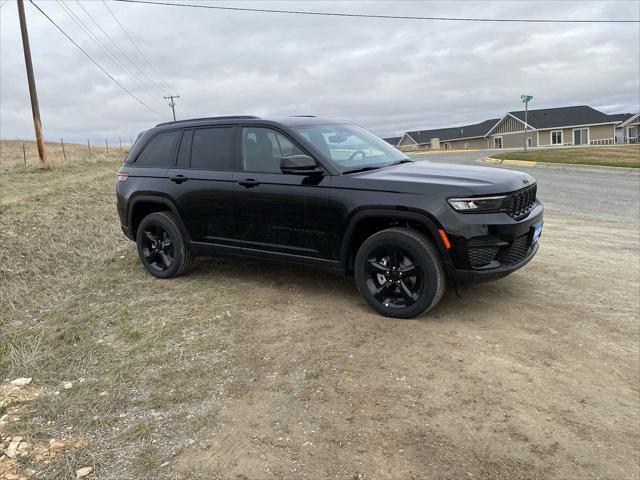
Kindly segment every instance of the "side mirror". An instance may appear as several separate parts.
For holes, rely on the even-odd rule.
[[[280,167],[282,173],[286,174],[309,175],[315,175],[323,173],[325,171],[318,167],[314,159],[306,155],[291,155],[282,158]]]

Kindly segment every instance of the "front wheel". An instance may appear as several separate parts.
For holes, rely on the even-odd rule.
[[[435,306],[441,298],[446,288],[446,280],[442,262],[433,243],[421,233],[413,229],[397,227],[381,231],[368,238],[357,252],[355,262],[355,279],[364,298],[373,309],[385,316],[397,318],[410,318],[420,315]]]

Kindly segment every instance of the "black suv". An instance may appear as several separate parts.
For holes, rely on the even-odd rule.
[[[117,176],[117,204],[123,232],[136,243],[143,266],[155,277],[166,278],[186,273],[195,256],[231,254],[315,265],[354,275],[359,288],[368,304],[383,316],[410,318],[429,310],[439,301],[448,283],[458,284],[498,279],[525,265],[537,252],[544,206],[536,199],[536,179],[522,172],[497,168],[411,161],[405,154],[355,124],[306,117],[268,119],[249,116],[237,116],[187,120],[159,124],[139,135]]]

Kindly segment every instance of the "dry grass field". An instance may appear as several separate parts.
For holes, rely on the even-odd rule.
[[[128,147],[123,145],[122,151],[119,146],[110,145],[108,154],[105,145],[90,145],[91,155],[89,157],[89,148],[86,144],[64,143],[64,154],[61,142],[45,142],[47,158],[52,167],[58,168],[70,165],[119,160],[123,159]],[[14,140],[1,140],[0,145],[0,172],[14,170],[19,167],[27,169],[37,169],[42,167],[39,159],[36,145],[34,141]]]
[[[520,160],[555,163],[578,164],[636,168],[640,168],[640,144],[634,145],[600,146],[572,148],[559,148],[537,149],[526,152],[519,151],[515,151],[494,155],[493,158],[508,160]]]
[[[522,271],[497,282],[466,289],[459,299],[451,289],[429,315],[405,322],[376,316],[359,296],[352,279],[300,267],[234,259],[198,259],[190,275],[164,282],[144,273],[132,243],[122,235],[115,210],[114,185],[118,160],[78,161],[64,169],[47,171],[34,167],[6,166],[0,177],[0,475],[46,479],[74,479],[77,469],[91,467],[88,479],[410,479],[639,479],[640,469],[638,330],[639,246],[638,224],[608,223],[547,210],[540,255]],[[27,386],[10,385],[18,377],[32,378]]]

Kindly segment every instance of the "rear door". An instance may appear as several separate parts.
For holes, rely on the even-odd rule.
[[[234,161],[236,127],[222,125],[195,128],[184,131],[180,145],[176,164],[169,172],[170,191],[192,241],[215,245],[224,250],[239,250],[240,236],[235,227],[233,198],[234,192],[234,175],[232,166]]]
[[[268,127],[247,126],[241,127],[239,143],[241,151],[236,179],[236,221],[242,233],[244,253],[263,252],[327,258],[327,231],[331,228],[327,211],[330,177],[322,175],[310,176],[280,173],[280,161],[284,155],[307,154],[284,133]]]

